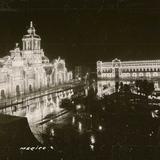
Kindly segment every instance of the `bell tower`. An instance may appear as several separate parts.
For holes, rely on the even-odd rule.
[[[30,26],[27,31],[28,33],[28,34],[23,36],[22,41],[23,45],[23,49],[24,51],[28,51],[32,50],[33,51],[37,51],[41,49],[41,40],[40,36],[35,33],[36,31],[33,25],[32,20],[30,23]]]

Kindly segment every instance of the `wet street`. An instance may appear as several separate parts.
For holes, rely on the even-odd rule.
[[[53,97],[52,94],[29,101],[29,109],[20,106],[17,110],[13,112],[13,115],[17,115],[23,117],[27,117],[30,128],[35,138],[40,142],[42,146],[52,146],[54,151],[58,153],[58,158],[52,155],[55,159],[68,160],[106,160],[133,159],[133,156],[136,160],[144,157],[147,159],[152,160],[154,154],[158,154],[158,149],[155,151],[152,146],[159,147],[160,137],[160,123],[157,109],[152,106],[140,103],[140,97],[132,94],[130,96],[126,95],[113,93],[109,95],[108,94],[98,97],[96,93],[92,90],[88,90],[88,95],[78,96],[74,96],[68,99],[62,99],[61,102]],[[101,89],[98,88],[98,95],[101,95]],[[6,114],[11,114],[10,110],[6,110]],[[139,103],[132,103],[136,101]],[[46,153],[48,157],[49,153]]]
[[[43,136],[42,135],[43,139],[44,145],[52,145],[57,150],[61,150],[63,153],[64,159],[100,159],[104,158],[104,159],[109,156],[107,153],[108,151],[105,145],[105,134],[106,134],[104,126],[100,121],[102,120],[98,120],[94,118],[92,114],[84,113],[86,112],[80,113],[74,113],[73,111],[69,111],[63,115],[51,120],[42,126],[46,129],[45,130]]]
[[[149,157],[152,148],[145,148],[145,147],[150,145],[154,146],[158,146],[159,136],[159,121],[152,118],[150,114],[139,111],[138,112],[130,110],[126,111],[120,108],[123,106],[117,104],[111,103],[107,98],[107,101],[103,100],[95,100],[88,98],[84,98],[77,102],[74,102],[74,104],[70,110],[64,108],[62,114],[55,118],[50,117],[50,118],[47,122],[40,125],[43,129],[42,140],[44,145],[53,146],[55,150],[62,152],[63,159],[72,160],[70,159],[78,160],[93,159],[97,160],[110,159],[117,159],[117,155],[121,154],[120,159],[125,155],[128,160],[128,157],[133,157],[140,158],[138,154],[144,154]],[[137,150],[140,146],[144,146],[144,150],[142,147],[139,153]]]

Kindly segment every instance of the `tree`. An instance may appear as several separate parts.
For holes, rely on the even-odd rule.
[[[124,88],[123,82],[120,82],[120,90],[122,93],[123,90],[123,86]]]
[[[142,93],[146,96],[147,100],[147,104],[148,102],[148,96],[152,94],[154,90],[154,83],[152,81],[142,80],[136,80],[136,83],[135,84],[137,88],[137,92],[140,92],[141,95]]]
[[[131,92],[131,88],[130,85],[126,84],[124,84],[123,89],[124,93],[128,93],[127,94]]]

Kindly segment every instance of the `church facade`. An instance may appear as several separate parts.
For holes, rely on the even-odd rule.
[[[0,99],[8,98],[21,95],[40,90],[46,89],[52,86],[57,86],[55,85],[66,83],[72,80],[72,71],[68,72],[68,71],[65,64],[65,60],[64,60],[60,58],[56,59],[49,63],[49,59],[45,56],[43,49],[41,47],[41,40],[40,36],[36,34],[36,31],[31,21],[29,29],[27,30],[27,34],[23,36],[22,41],[22,49],[20,49],[17,43],[14,49],[10,51],[10,55],[2,58],[0,58]]]
[[[112,62],[107,62],[97,61],[97,75],[98,79],[120,81],[129,82],[133,82],[138,79],[145,79],[150,80],[154,82],[155,89],[158,90],[160,89],[160,60],[153,60],[135,61],[122,61],[116,58],[117,59],[112,60]]]

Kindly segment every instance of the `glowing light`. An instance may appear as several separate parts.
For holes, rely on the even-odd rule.
[[[51,118],[50,122],[52,123],[53,121]]]
[[[77,105],[76,106],[77,111],[79,109],[81,109],[81,105],[79,104]]]
[[[160,76],[159,73],[160,59],[156,60],[152,60],[136,61],[122,61],[118,59],[115,59],[111,62],[107,62],[97,61],[97,77],[101,79],[106,79],[106,78],[110,79],[114,79],[115,77],[119,77],[123,79],[127,79],[144,78],[142,77],[149,78],[157,78]],[[158,87],[154,88],[157,90],[160,88],[159,84]],[[110,74],[114,75],[111,78]],[[155,84],[155,79],[154,82]]]
[[[90,116],[91,119],[93,117],[91,113]]]
[[[51,129],[51,135],[54,136],[55,136],[55,132],[54,129]]]
[[[94,145],[92,144],[91,143],[90,147],[93,152],[94,149]]]
[[[95,144],[96,140],[95,142],[95,138],[92,134],[90,138],[91,144]]]
[[[158,113],[160,111],[156,110],[151,112],[152,118],[159,118]]]
[[[78,124],[78,128],[81,133],[82,130],[82,123],[80,121]]]
[[[75,117],[73,115],[72,120],[72,124],[75,124]]]
[[[100,124],[98,128],[100,130],[100,132],[103,128]]]

